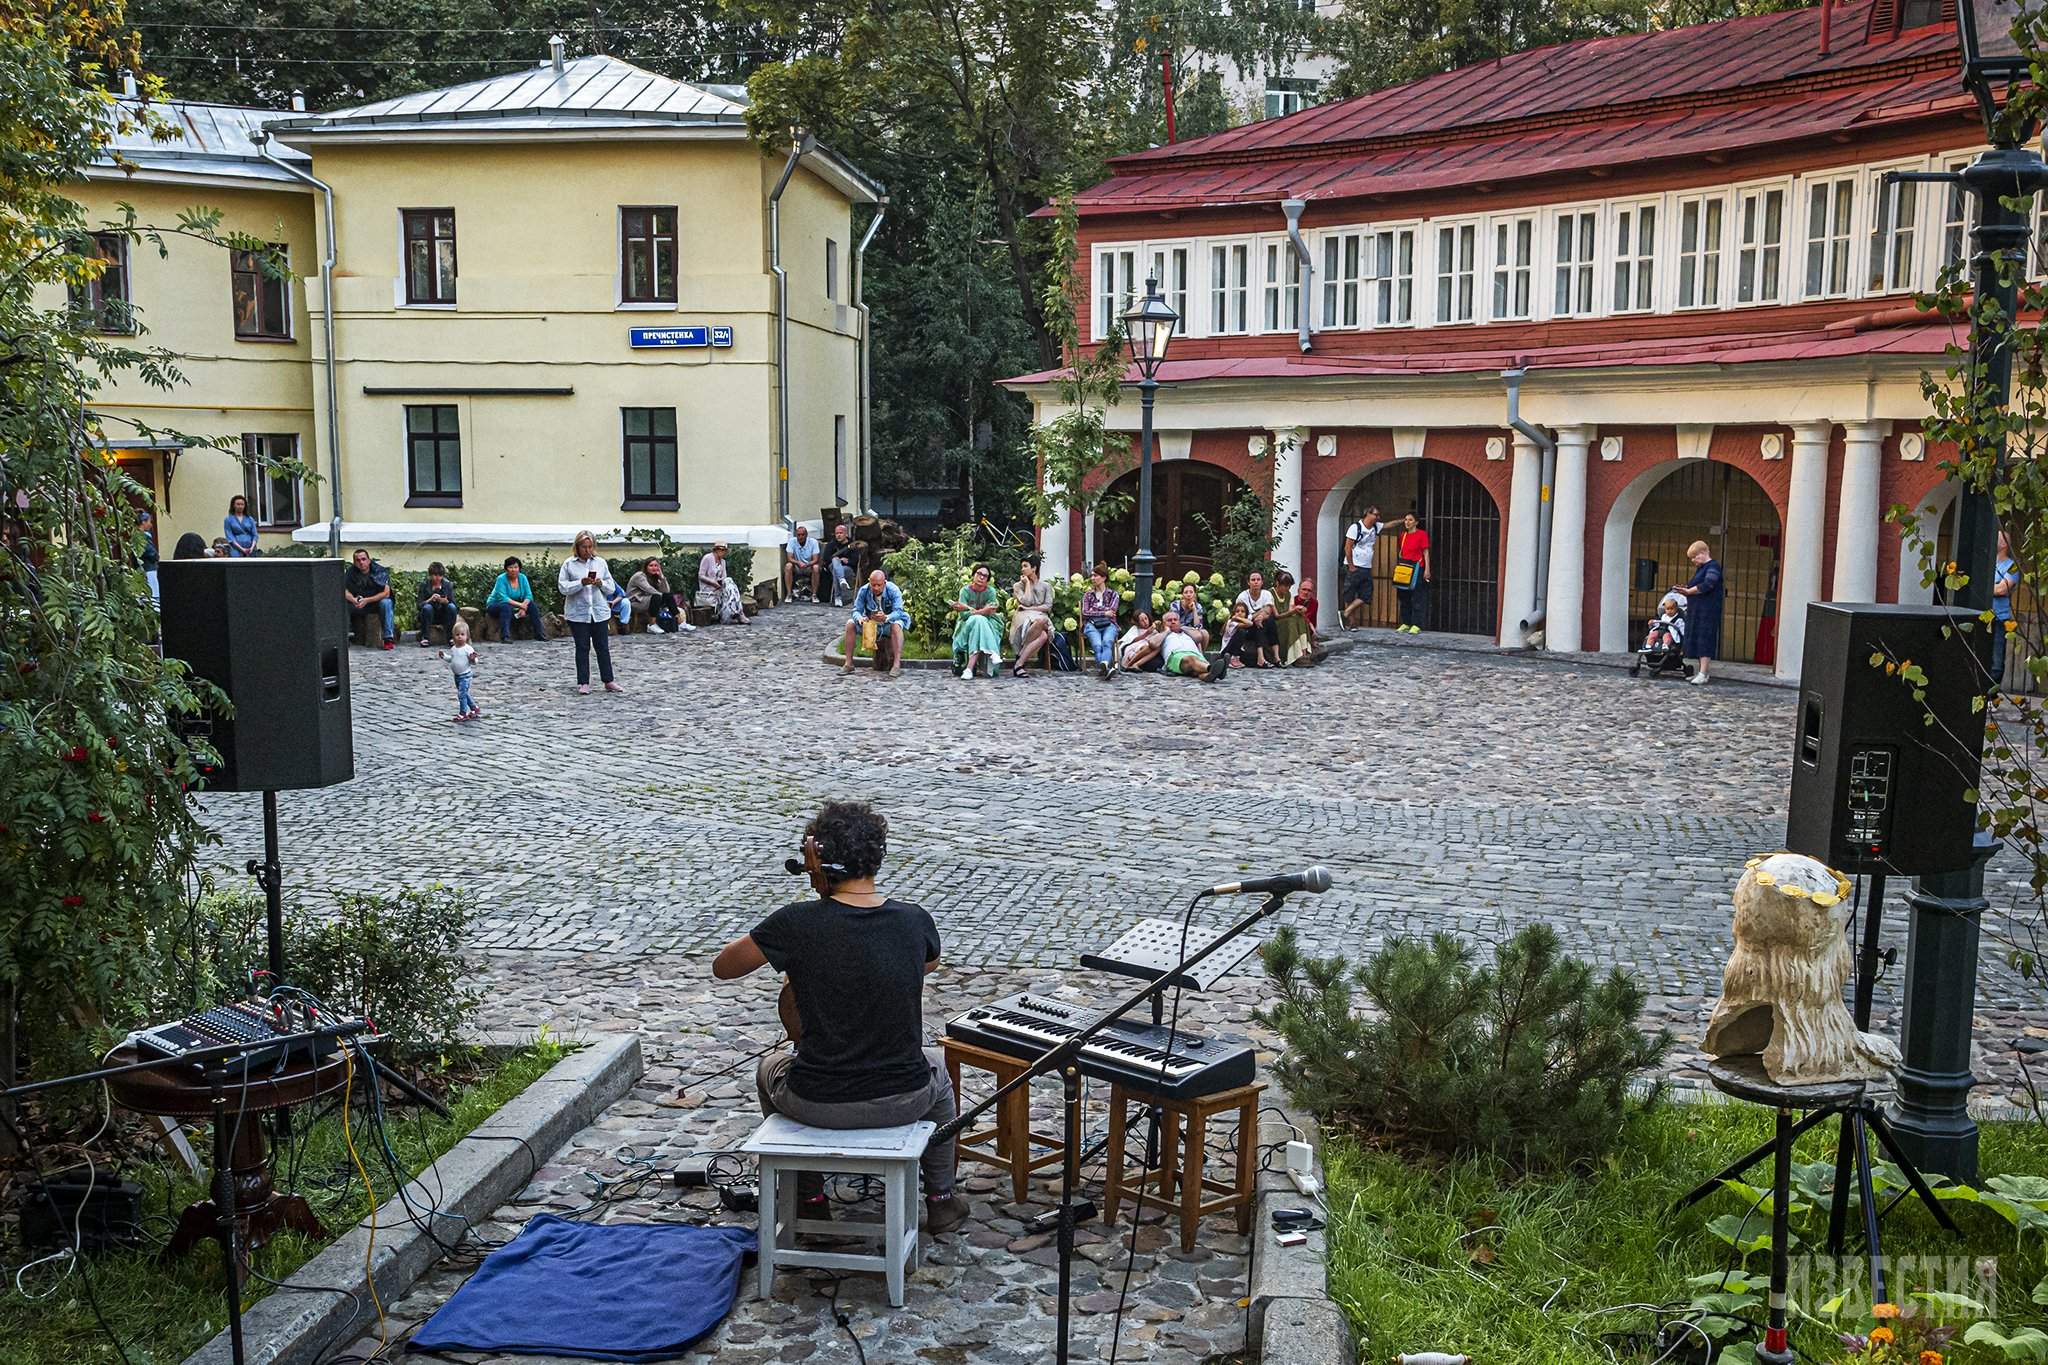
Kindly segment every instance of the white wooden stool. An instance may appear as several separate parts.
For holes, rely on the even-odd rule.
[[[889,1128],[830,1130],[801,1125],[781,1115],[770,1115],[740,1149],[758,1159],[760,1227],[758,1250],[759,1295],[770,1298],[778,1266],[883,1272],[891,1306],[903,1306],[905,1265],[917,1259],[919,1247],[918,1162],[936,1125],[928,1120]],[[879,1222],[799,1219],[797,1175],[804,1173],[869,1175],[884,1182],[884,1218]],[[873,1254],[799,1249],[793,1243],[797,1234],[865,1237],[881,1241],[880,1250]]]

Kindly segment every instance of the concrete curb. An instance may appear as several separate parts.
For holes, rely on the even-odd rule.
[[[535,1169],[630,1088],[645,1070],[637,1034],[606,1034],[562,1060],[440,1158],[431,1169],[431,1188],[419,1178],[411,1185],[416,1203],[432,1201],[442,1210],[479,1224],[524,1187]],[[410,1217],[396,1195],[376,1211],[374,1253],[368,1219],[327,1247],[243,1315],[246,1360],[252,1365],[310,1365],[336,1344],[375,1318],[363,1286],[366,1255],[370,1255],[377,1297],[387,1305],[401,1298],[441,1256],[440,1247]],[[185,1365],[229,1365],[232,1355],[226,1329],[186,1359]],[[449,1240],[464,1224],[451,1217],[438,1232]],[[356,1302],[321,1286],[353,1288]]]
[[[1326,1271],[1327,1231],[1312,1231],[1304,1245],[1289,1247],[1278,1245],[1271,1215],[1279,1207],[1313,1207],[1313,1202],[1301,1195],[1283,1171],[1260,1174],[1248,1280],[1246,1343],[1252,1358],[1261,1365],[1354,1365],[1356,1350],[1349,1320],[1328,1295]],[[1320,1136],[1312,1119],[1301,1118],[1302,1136],[1320,1151]],[[1327,1187],[1319,1157],[1316,1166],[1317,1179]]]

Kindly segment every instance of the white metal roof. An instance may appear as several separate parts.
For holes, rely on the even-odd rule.
[[[134,116],[120,121],[108,146],[94,162],[96,179],[135,175],[150,178],[259,181],[301,190],[304,185],[264,158],[254,138],[266,122],[292,112],[181,100],[149,102],[126,98],[117,101],[122,113]],[[311,164],[306,154],[278,143],[271,144],[281,158],[303,167]],[[152,136],[146,123],[151,114],[176,135],[166,141]]]

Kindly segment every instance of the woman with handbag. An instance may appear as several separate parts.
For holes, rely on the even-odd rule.
[[[1399,601],[1399,622],[1397,631],[1413,634],[1421,634],[1426,616],[1431,575],[1431,548],[1430,537],[1417,512],[1411,511],[1404,516],[1398,544],[1398,560],[1393,575]]]

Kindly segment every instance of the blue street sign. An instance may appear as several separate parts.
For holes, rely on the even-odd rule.
[[[710,343],[713,347],[722,348],[730,348],[733,344],[733,330],[731,326],[715,326],[711,328]]]
[[[630,332],[630,346],[637,349],[702,348],[712,344],[712,329],[702,325],[689,325],[663,328],[633,328]],[[729,334],[725,344],[730,345],[729,328],[723,328]]]

